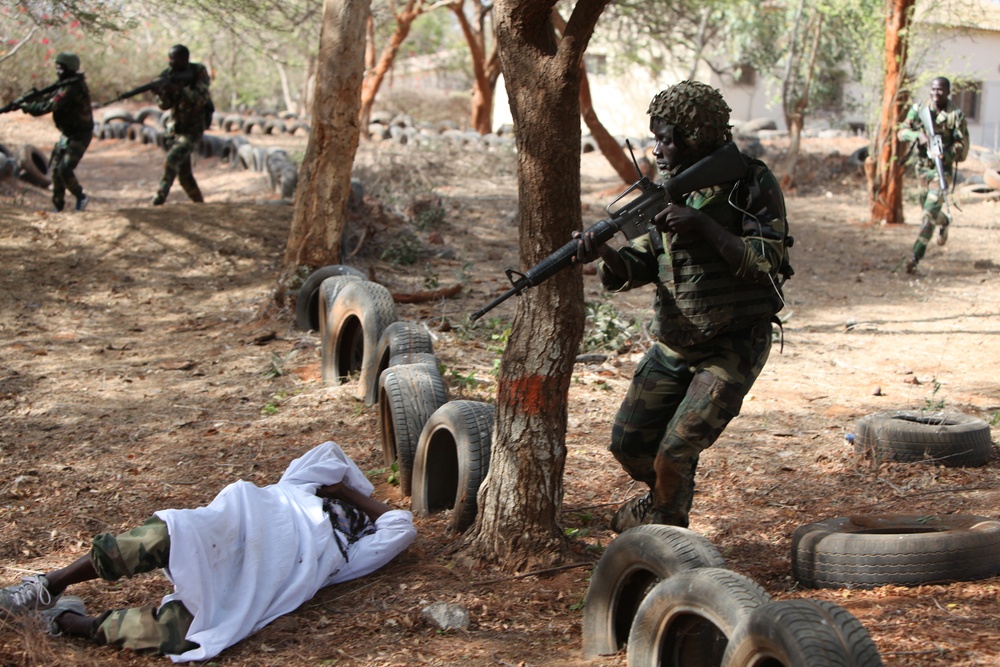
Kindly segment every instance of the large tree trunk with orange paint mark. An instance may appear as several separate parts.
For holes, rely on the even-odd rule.
[[[557,520],[563,496],[568,391],[584,323],[581,270],[573,266],[517,298],[516,315],[500,369],[490,470],[478,496],[479,512],[476,524],[469,530],[464,547],[468,555],[513,572],[562,562],[568,545]],[[554,0],[500,0],[494,8],[503,70],[517,131],[520,253],[523,267],[531,267],[567,242],[574,230],[581,230],[579,87],[583,52],[607,0],[580,0],[573,11],[563,40],[556,37],[550,14]]]
[[[359,138],[358,113],[363,72],[364,41],[356,39],[363,31],[370,8],[370,0],[325,0],[312,114],[312,126],[300,172],[293,217],[275,300],[280,305],[284,303],[286,287],[301,265],[313,268],[338,262],[341,254],[340,241],[350,193],[350,178]]]
[[[881,115],[874,142],[865,166],[868,182],[871,216],[871,223],[903,224],[903,148],[896,135],[900,123],[903,119],[906,100],[904,88],[908,41],[908,29],[915,0],[887,0],[887,10],[885,52],[885,77]]]

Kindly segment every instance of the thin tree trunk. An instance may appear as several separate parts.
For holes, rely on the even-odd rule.
[[[471,25],[464,11],[464,0],[450,5],[469,48],[474,80],[471,98],[471,128],[481,134],[492,133],[493,111],[495,88],[500,72],[500,61],[495,38],[493,47],[487,55],[486,17],[492,12],[491,6],[480,6],[477,20],[478,30]]]
[[[567,542],[557,522],[562,499],[568,391],[583,326],[582,275],[574,266],[518,297],[515,318],[501,365],[490,469],[479,493],[477,522],[468,532],[464,546],[468,555],[511,571],[553,565],[564,558]],[[500,0],[494,9],[503,71],[517,129],[520,251],[523,265],[529,268],[567,242],[573,231],[581,229],[579,87],[583,52],[607,0],[579,0],[569,21],[565,37],[557,41],[550,14],[554,0]]]
[[[906,99],[903,93],[908,46],[908,28],[915,0],[887,0],[887,12],[885,46],[885,74],[881,115],[872,149],[866,161],[865,170],[869,185],[871,218],[872,223],[902,224],[904,220],[903,211],[903,182],[902,147],[896,135],[898,127],[903,118]]]
[[[815,71],[815,65],[818,55],[823,19],[822,12],[817,12],[816,21],[813,32],[812,50],[806,72],[801,95],[795,102],[793,111],[789,116],[789,132],[790,140],[789,147],[781,168],[781,185],[784,190],[793,186],[795,178],[795,173],[805,119],[811,92],[811,85]]]
[[[290,233],[282,263],[282,271],[275,297],[277,304],[284,303],[285,289],[301,265],[312,269],[323,265],[337,263],[341,254],[340,242],[350,191],[351,172],[359,138],[358,113],[364,61],[364,42],[356,37],[363,32],[370,5],[369,0],[325,0],[319,51],[317,82],[312,113],[312,123],[305,155],[300,169]]]

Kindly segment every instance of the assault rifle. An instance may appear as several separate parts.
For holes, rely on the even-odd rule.
[[[652,218],[663,209],[667,203],[681,201],[684,196],[692,192],[739,179],[745,176],[748,168],[735,143],[728,143],[667,181],[662,186],[642,177],[613,200],[606,209],[610,215],[583,232],[593,235],[595,247],[607,242],[619,231],[623,231],[629,239],[633,238],[652,225]],[[507,299],[543,282],[570,265],[577,253],[580,241],[574,238],[523,274],[508,267],[505,272],[513,287],[470,316],[471,321],[477,320]],[[610,208],[627,195],[638,190],[641,194],[612,213]]]
[[[196,72],[194,68],[188,68],[176,73],[172,72],[165,77],[161,77],[128,91],[120,94],[114,99],[101,105],[103,107],[138,95],[148,91],[153,91],[158,93],[165,87],[169,85],[189,85],[194,82]]]
[[[944,202],[946,213],[950,213],[948,198],[948,187],[943,162],[943,144],[941,136],[935,132],[931,111],[928,106],[921,106],[919,116],[924,128],[925,133],[928,138],[927,155],[933,160],[938,178],[940,192]]]
[[[83,77],[78,75],[57,81],[57,82],[40,90],[33,88],[22,96],[10,103],[0,109],[0,114],[7,113],[21,108],[23,105],[45,96],[57,90],[62,87],[79,81]]]

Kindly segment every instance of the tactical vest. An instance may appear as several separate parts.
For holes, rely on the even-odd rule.
[[[84,137],[93,133],[94,124],[89,89],[81,73],[80,79],[59,89],[52,98],[59,99],[59,104],[54,105],[52,114],[54,123],[61,133],[71,138]]]
[[[774,178],[761,162],[751,159],[749,175],[736,183],[689,195],[686,203],[699,209],[729,201],[754,215],[743,213],[728,203],[712,211],[714,220],[732,234],[745,238],[744,224],[755,224],[755,217],[763,223],[761,235],[782,240],[782,267],[774,283],[763,273],[757,283],[736,277],[718,253],[695,234],[685,238],[675,236],[668,248],[666,236],[653,231],[660,239],[652,239],[655,247],[666,248],[658,256],[658,279],[653,333],[670,346],[687,346],[701,344],[722,333],[739,330],[773,317],[782,307],[781,284],[793,273],[786,257],[792,239],[787,234],[783,199]]]

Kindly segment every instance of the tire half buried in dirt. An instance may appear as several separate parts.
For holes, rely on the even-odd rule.
[[[459,400],[448,402],[436,410],[425,425],[420,437],[414,462],[412,482],[412,508],[415,513],[424,514],[452,509],[449,528],[460,533],[474,523],[478,509],[477,498],[479,488],[489,469],[494,410],[494,405],[475,401]]]
[[[979,580],[1000,574],[1000,521],[973,515],[914,516],[904,515],[860,515],[834,518],[801,526],[793,533],[791,549],[793,577],[809,588],[872,588],[884,585],[914,586],[924,584]]]
[[[387,466],[398,460],[400,489],[404,496],[409,496],[411,492],[413,466],[420,437],[424,427],[434,413],[447,402],[447,390],[438,370],[426,364],[390,366],[383,371],[378,382],[379,392],[379,410],[382,440],[383,459]]]
[[[382,285],[364,280],[353,280],[342,286],[330,306],[322,337],[322,377],[325,384],[340,384],[355,376],[362,378],[372,378],[370,370],[375,363],[375,357],[378,341],[386,327],[397,319],[395,304],[389,291]],[[363,401],[368,393],[368,387],[360,382],[356,395]]]
[[[790,599],[772,602],[757,608],[738,626],[726,650],[722,663],[723,667],[881,667],[882,663],[877,648],[863,624],[845,609],[832,602],[807,599]]]
[[[656,584],[644,598],[637,611],[629,633],[627,663],[629,667],[716,667],[722,664],[722,658],[736,629],[754,610],[770,602],[770,597],[762,587],[746,576],[722,568],[697,568],[678,573]]]
[[[607,546],[592,574],[585,599],[583,622],[583,649],[585,659],[591,660],[603,655],[614,655],[625,645],[636,611],[649,590],[660,581],[686,570],[703,567],[725,568],[725,560],[714,546],[708,540],[689,529],[664,525],[642,525],[624,531]]]
[[[870,414],[858,420],[855,432],[855,450],[858,455],[871,455],[875,460],[886,459],[906,462],[925,461],[951,467],[972,467],[985,465],[992,458],[992,445],[989,425],[979,418],[955,412],[929,412],[913,410],[898,410]]]
[[[356,268],[345,265],[330,265],[318,269],[310,274],[303,283],[299,290],[296,302],[296,327],[303,331],[319,331],[319,313],[318,294],[320,286],[326,278],[338,276],[352,275],[362,279],[366,278],[365,274]]]
[[[389,367],[391,358],[395,356],[411,353],[433,353],[433,345],[429,332],[422,324],[409,321],[396,321],[388,326],[380,339],[376,353],[376,363],[373,368],[376,380],[380,377],[382,372]],[[379,395],[377,381],[372,381],[371,385],[372,389],[366,398],[366,404],[371,405],[378,401]]]

